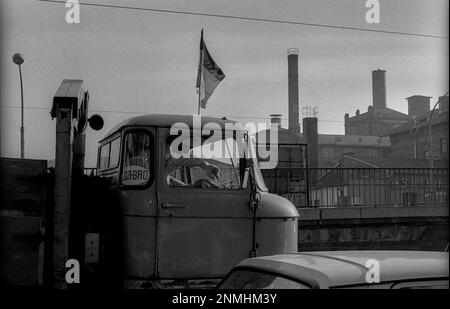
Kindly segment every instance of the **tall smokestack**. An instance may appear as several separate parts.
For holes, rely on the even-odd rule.
[[[288,126],[289,130],[293,133],[300,133],[299,118],[299,98],[298,75],[298,49],[290,48],[288,51],[288,93],[289,115],[289,121]]]
[[[308,153],[307,155],[308,159],[308,167],[314,168],[319,166],[319,162],[318,139],[318,126],[317,128],[318,119],[311,117],[303,118],[303,136],[307,145],[307,149]]]
[[[408,103],[408,115],[413,118],[417,117],[426,116],[430,111],[430,103],[431,97],[419,95],[415,95],[407,98],[406,99]]]
[[[378,69],[373,71],[372,72],[372,83],[373,103],[373,107],[376,109],[385,108],[386,106],[386,82],[385,75],[386,71]]]

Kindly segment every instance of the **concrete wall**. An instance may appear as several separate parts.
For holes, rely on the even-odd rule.
[[[388,207],[366,208],[314,209],[300,209],[299,232],[299,251],[341,250],[443,250],[448,242],[448,207]]]

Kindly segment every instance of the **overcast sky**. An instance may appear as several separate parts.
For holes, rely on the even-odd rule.
[[[90,110],[100,110],[106,125],[99,133],[88,130],[86,166],[94,166],[98,140],[119,121],[135,115],[130,112],[192,114],[196,112],[197,96],[195,89],[199,50],[200,29],[204,28],[205,41],[211,54],[226,75],[201,114],[219,116],[244,121],[268,121],[268,114],[279,113],[287,120],[287,48],[299,48],[300,108],[308,105],[319,107],[319,133],[344,134],[344,113],[354,115],[357,108],[364,112],[372,102],[371,71],[378,68],[387,70],[387,107],[407,113],[406,97],[417,94],[432,96],[432,102],[448,90],[448,39],[442,39],[334,29],[220,18],[81,6],[80,24],[67,24],[65,20],[66,9],[64,4],[38,2],[31,0],[2,0],[0,5],[1,55],[0,113],[1,157],[18,157],[20,153],[20,93],[18,70],[10,57],[16,52],[22,53],[25,59],[23,66],[25,98],[25,120],[26,158],[54,159],[55,125],[49,115],[52,97],[64,78],[83,79],[90,94]],[[119,1],[113,0],[85,0],[85,2],[254,17],[444,36],[448,36],[448,0],[381,0],[381,23],[377,25],[365,23],[365,0],[291,0],[287,1],[263,0],[234,1],[212,0]]]

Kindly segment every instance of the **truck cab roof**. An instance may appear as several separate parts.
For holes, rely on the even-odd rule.
[[[193,128],[193,119],[198,115],[187,115],[165,114],[148,114],[145,115],[133,117],[123,121],[117,125],[112,128],[105,136],[105,138],[125,127],[135,126],[140,127],[138,126],[145,127],[150,126],[171,128],[175,123],[182,123],[188,125],[189,128]],[[223,129],[225,129],[225,125],[229,124],[233,125],[238,123],[236,121],[205,116],[201,116],[201,127],[208,123],[215,123],[219,125]]]

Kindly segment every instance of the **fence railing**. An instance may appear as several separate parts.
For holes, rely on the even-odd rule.
[[[275,193],[288,199],[297,207],[354,207],[369,206],[373,207],[432,206],[448,205],[449,199],[449,169],[445,168],[320,168],[303,168],[281,167],[269,170],[262,170],[265,182],[271,193]],[[85,168],[85,175],[96,175],[96,168]]]
[[[317,168],[277,168],[270,170],[262,170],[264,179],[270,192],[280,195],[288,199],[297,207],[335,207],[378,206],[383,207],[387,206],[398,207],[407,206],[448,205],[448,194],[449,190],[448,169],[436,168],[432,169],[428,168]]]

